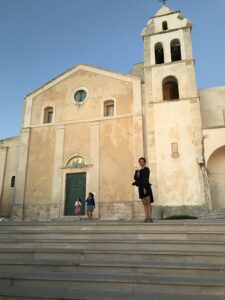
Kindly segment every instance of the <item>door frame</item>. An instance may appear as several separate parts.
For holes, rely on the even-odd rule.
[[[88,168],[81,168],[79,169],[75,168],[71,168],[69,169],[65,169],[63,173],[63,178],[62,195],[62,200],[60,212],[60,218],[64,217],[68,218],[73,217],[75,216],[65,216],[65,212],[66,196],[66,186],[67,174],[73,174],[86,173],[86,197],[89,190],[89,175]]]

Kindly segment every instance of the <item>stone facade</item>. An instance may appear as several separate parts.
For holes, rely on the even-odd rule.
[[[17,174],[17,167],[18,159],[17,161],[18,149],[18,138],[11,138],[1,141],[0,142],[0,200],[1,198],[0,205],[0,215],[8,218],[11,214],[13,202],[15,195],[15,189],[14,177],[16,180]]]
[[[68,200],[73,187],[69,190],[68,176],[75,174],[85,174],[85,196],[90,191],[95,193],[96,203],[94,217],[104,219],[139,219],[143,217],[143,209],[135,188],[131,185],[135,168],[138,167],[138,157],[146,156],[151,172],[151,180],[155,197],[154,216],[159,218],[177,214],[199,215],[213,209],[225,208],[223,197],[225,190],[224,182],[225,120],[225,87],[198,90],[196,86],[194,61],[192,50],[191,30],[192,24],[177,11],[173,11],[166,6],[162,6],[155,16],[151,18],[142,33],[144,45],[144,63],[135,64],[129,76],[86,65],[79,65],[59,76],[26,97],[21,133],[19,137],[1,141],[0,148],[0,192],[1,198],[0,215],[12,216],[15,220],[30,219],[46,220],[63,218],[68,212]],[[10,187],[14,175],[16,179],[14,188]]]

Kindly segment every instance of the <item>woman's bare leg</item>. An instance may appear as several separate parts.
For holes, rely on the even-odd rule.
[[[144,207],[145,217],[146,221],[148,218],[148,208],[146,200],[146,198],[143,198],[142,201]]]
[[[150,200],[150,199],[149,195],[148,197],[145,197],[142,201],[144,207],[145,215],[145,219],[148,220],[152,220],[152,216],[151,218],[152,212],[152,208]]]
[[[150,202],[149,207],[149,211],[150,219],[152,219],[152,207]]]
[[[148,205],[146,197],[145,197],[142,202],[143,202],[145,214],[145,219],[148,220],[149,218],[149,212]]]
[[[148,213],[148,219],[151,219],[152,211],[151,202],[150,201],[150,197],[149,196],[145,198],[146,200],[147,207]]]

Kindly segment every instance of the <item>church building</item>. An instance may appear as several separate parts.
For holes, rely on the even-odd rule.
[[[172,10],[164,4],[148,22],[142,33],[144,48],[144,61],[133,66],[130,74],[122,74],[89,65],[77,65],[29,94],[25,97],[24,110],[20,135],[0,141],[0,215],[15,220],[48,220],[69,218],[74,216],[74,201],[79,196],[83,204],[81,213],[85,216],[85,200],[89,192],[95,193],[96,206],[94,217],[98,219],[123,220],[143,219],[143,208],[136,189],[132,184],[135,170],[138,166],[138,158],[144,156],[151,171],[151,180],[155,201],[153,207],[153,218],[162,218],[174,215],[189,215],[196,216],[205,215],[212,211],[225,210],[225,86],[198,90],[195,77],[195,62],[192,51],[192,23],[179,12]]]

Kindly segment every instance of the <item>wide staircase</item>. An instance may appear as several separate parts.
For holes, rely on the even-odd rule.
[[[23,222],[19,223],[7,222],[0,222],[0,299],[43,299],[116,300],[128,300],[138,299],[142,300],[211,299],[225,299],[225,222],[221,220],[194,220],[190,221],[158,221],[146,224],[135,222],[68,221],[48,222]]]

